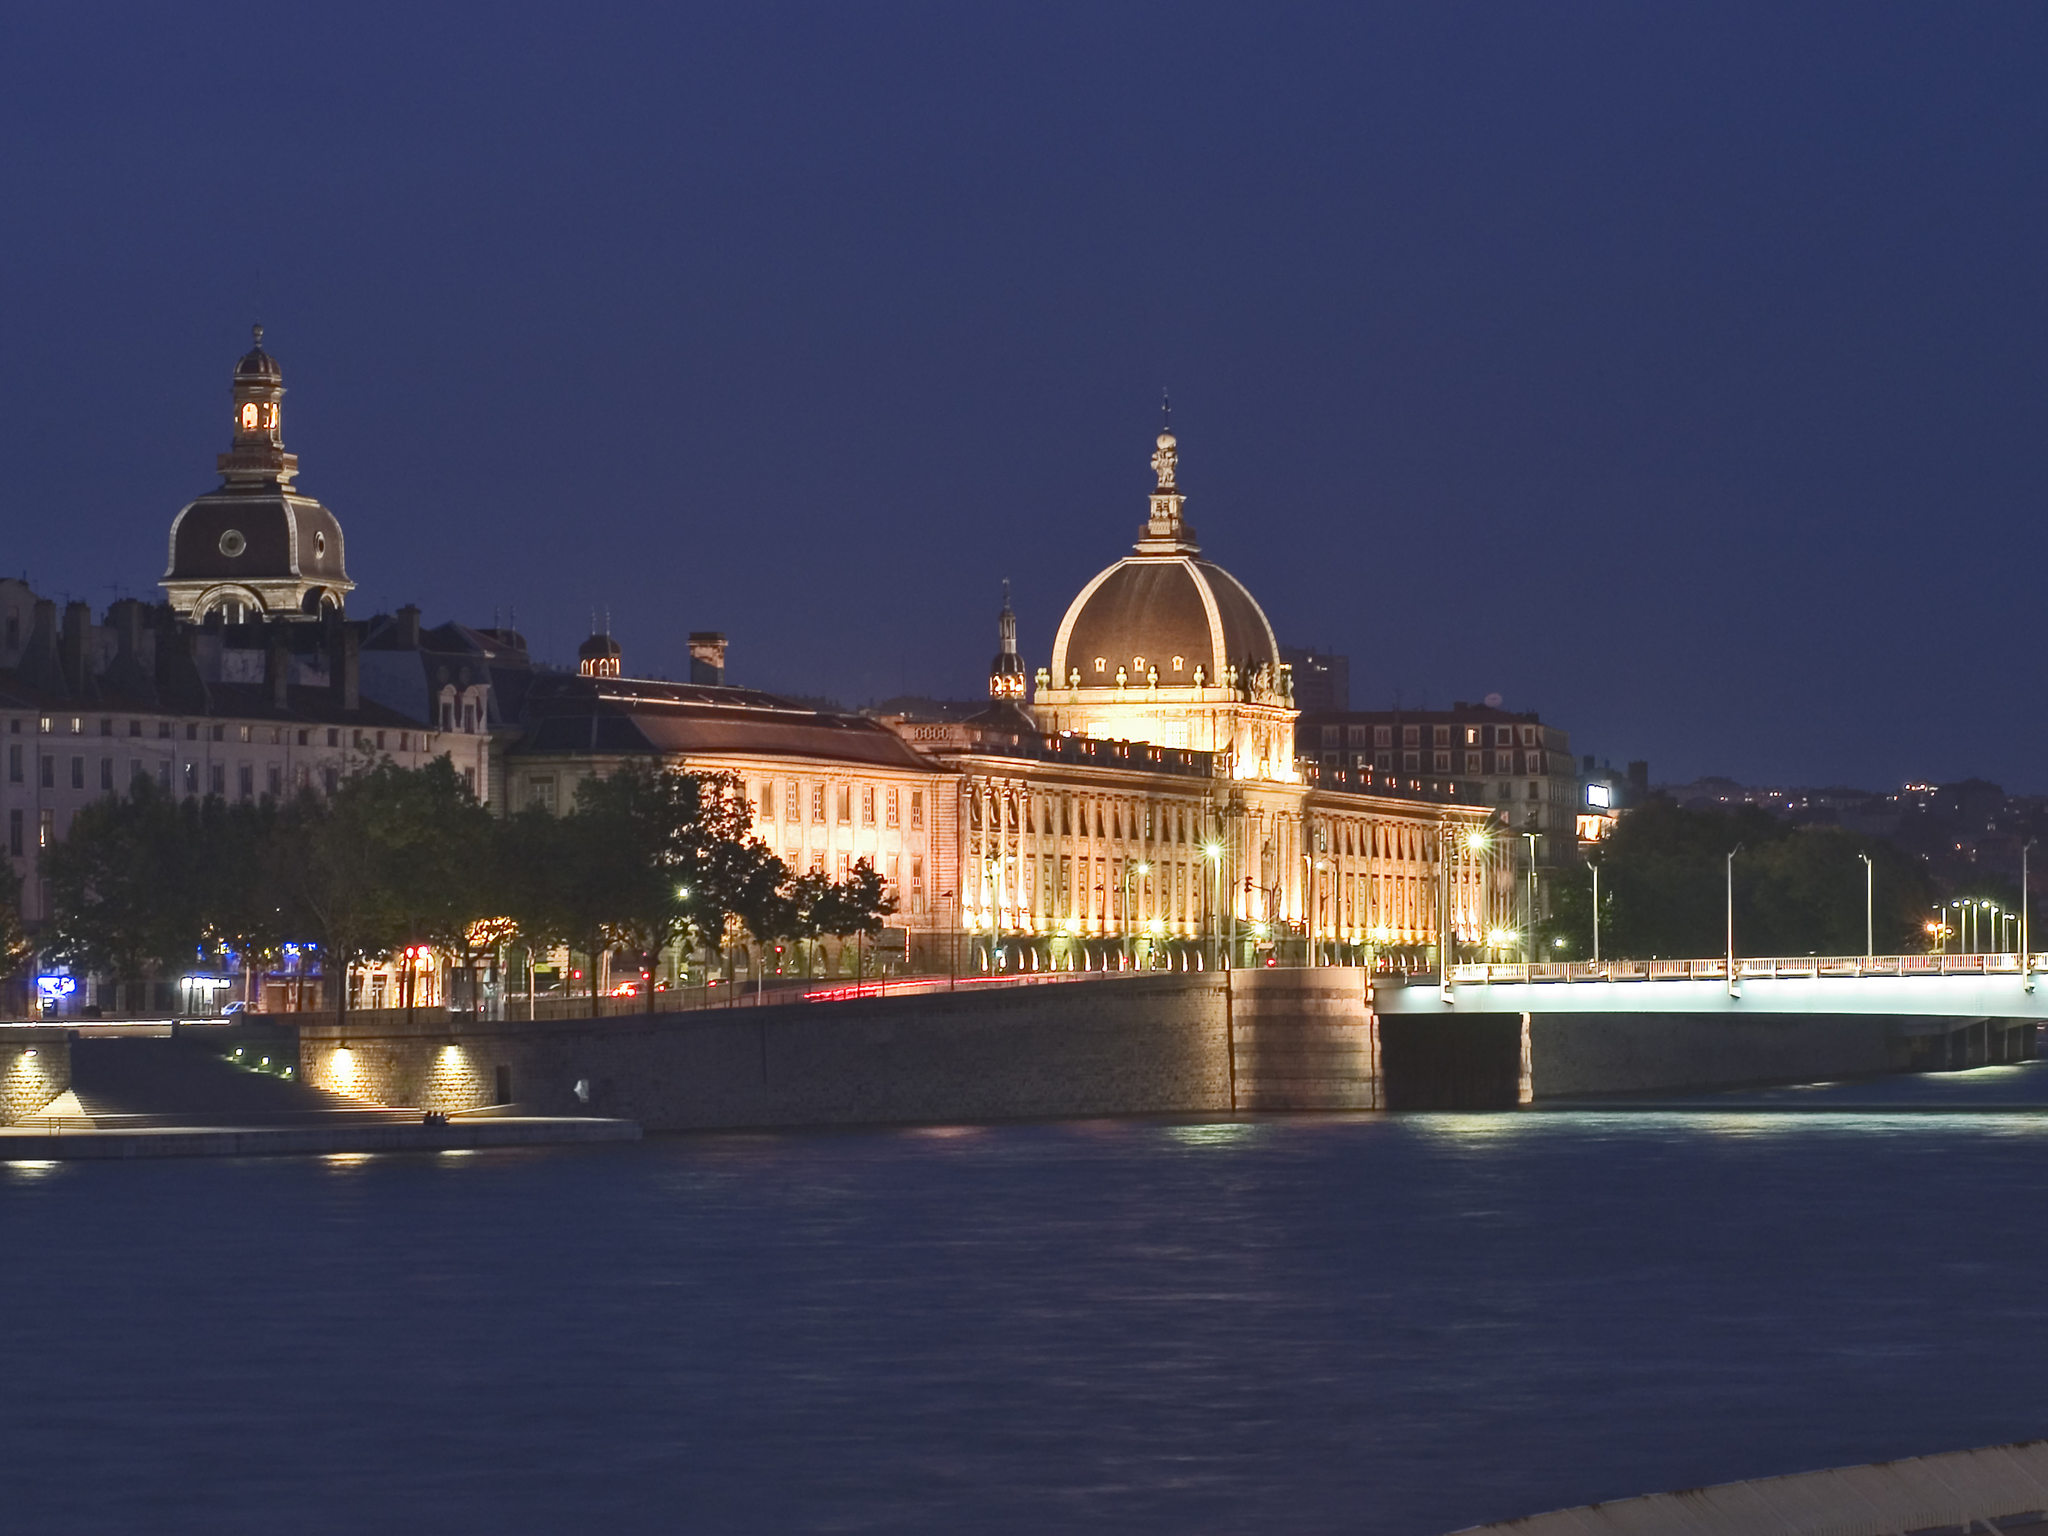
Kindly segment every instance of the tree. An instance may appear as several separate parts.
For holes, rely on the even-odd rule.
[[[146,780],[138,780],[128,797],[94,800],[75,813],[68,837],[41,851],[38,869],[48,883],[52,926],[47,948],[55,960],[110,976],[118,983],[140,981],[153,967],[188,967],[207,936],[205,881],[198,873],[198,808],[178,804]]]
[[[1721,954],[1727,941],[1727,854],[1740,847],[1733,865],[1737,951],[1752,954],[1861,954],[1865,945],[1864,853],[1875,861],[1874,938],[1880,953],[1925,947],[1924,917],[1931,900],[1931,884],[1919,863],[1883,840],[1864,838],[1836,828],[1801,828],[1754,808],[1692,810],[1655,798],[1621,818],[1612,834],[1590,857],[1600,864],[1602,956],[1614,957],[1701,957]],[[1565,938],[1564,952],[1580,957],[1591,953],[1590,874],[1582,870],[1558,882],[1548,935]]]
[[[648,973],[647,1010],[655,1011],[654,970],[659,954],[671,945],[722,944],[729,920],[760,904],[763,873],[776,860],[752,830],[752,812],[739,779],[729,774],[699,774],[633,762],[604,777],[585,778],[577,787],[563,877],[576,931],[593,939],[591,993],[596,1013],[598,944],[621,946],[641,955]]]

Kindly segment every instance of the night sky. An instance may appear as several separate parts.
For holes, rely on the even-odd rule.
[[[540,655],[563,661],[606,606],[632,672],[681,674],[688,630],[728,631],[734,681],[859,703],[900,692],[981,693],[1003,578],[1013,580],[1026,661],[1042,666],[1065,603],[1140,527],[1162,385],[1171,388],[1191,522],[1265,606],[1282,640],[1348,651],[1356,707],[1502,696],[1570,729],[1577,751],[1650,759],[1654,777],[1873,785],[1978,774],[2043,792],[2039,605],[2048,340],[2048,9],[2036,6],[1161,6],[381,6],[10,6],[0,17],[0,423],[9,570],[101,608],[119,590],[155,595],[168,525],[229,441],[228,375],[258,317],[286,374],[285,441],[346,529],[357,616],[407,602],[481,626],[512,609]]]

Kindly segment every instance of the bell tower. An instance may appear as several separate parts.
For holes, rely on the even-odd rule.
[[[1008,580],[1003,583],[1003,604],[998,617],[999,649],[991,664],[988,695],[992,700],[1022,703],[1026,690],[1026,671],[1016,646],[1016,618],[1010,600]]]
[[[286,490],[297,473],[297,456],[283,449],[281,421],[282,397],[285,391],[278,363],[262,348],[263,325],[252,326],[253,347],[237,364],[233,382],[233,437],[230,450],[217,456],[217,469],[229,486],[273,484]]]

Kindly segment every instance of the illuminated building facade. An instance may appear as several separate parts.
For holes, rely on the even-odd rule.
[[[1026,715],[1012,705],[1016,622],[1005,600],[989,710],[965,723],[898,726],[958,776],[959,920],[975,970],[1184,967],[1261,961],[1425,964],[1446,916],[1463,944],[1479,949],[1507,917],[1509,892],[1488,806],[1473,803],[1454,779],[1296,762],[1291,677],[1264,612],[1240,582],[1202,554],[1185,512],[1175,436],[1157,437],[1148,517],[1131,554],[1092,578],[1066,610]]]
[[[1398,773],[1441,785],[1453,785],[1466,802],[1492,809],[1503,835],[1514,844],[1513,858],[1522,882],[1517,924],[1525,922],[1530,911],[1539,922],[1551,915],[1553,882],[1578,866],[1580,779],[1567,731],[1543,723],[1536,712],[1509,712],[1492,703],[1457,702],[1448,710],[1327,711],[1302,714],[1295,736],[1300,756],[1327,771]]]

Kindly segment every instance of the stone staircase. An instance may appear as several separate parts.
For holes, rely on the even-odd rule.
[[[1376,1027],[1370,1010],[1367,974],[1359,968],[1328,967],[1304,969],[1241,969],[1230,972],[1230,1010],[1234,1108],[1240,1110],[1368,1110],[1384,1108]]]
[[[207,1044],[174,1038],[79,1038],[71,1041],[71,1086],[78,1112],[101,1128],[147,1128],[155,1126],[254,1126],[295,1124],[338,1114],[355,1120],[367,1115],[417,1120],[417,1112],[383,1111],[357,1100],[236,1066]]]

